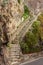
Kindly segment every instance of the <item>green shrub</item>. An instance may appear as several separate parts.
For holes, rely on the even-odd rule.
[[[38,52],[42,50],[43,48],[43,47],[37,47],[39,46],[33,47],[32,45],[28,46],[27,43],[21,43],[20,47],[21,46],[22,53],[25,54]]]
[[[32,26],[32,32],[35,34],[39,34],[40,30],[40,21],[35,21]]]
[[[28,45],[25,43],[21,43],[20,45],[23,53],[28,53],[29,51]]]
[[[20,4],[20,0],[18,0],[19,5]]]
[[[24,13],[29,14],[30,11],[29,10],[27,6],[25,4],[24,7]]]
[[[23,53],[30,53],[37,52],[41,51],[41,48],[42,48],[43,49],[42,47],[41,47],[40,47],[39,43],[40,31],[40,22],[39,21],[35,21],[32,26],[32,29],[29,31],[28,31],[23,40],[21,44],[21,48]],[[38,46],[39,46],[39,47],[38,48]]]
[[[25,42],[30,46],[35,46],[36,45],[38,41],[36,36],[31,32],[28,32],[25,37]]]
[[[29,10],[27,6],[25,4],[24,7],[24,13],[22,17],[24,18],[24,20],[28,18],[29,16],[30,11]]]

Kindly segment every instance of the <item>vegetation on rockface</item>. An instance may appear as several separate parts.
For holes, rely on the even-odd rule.
[[[22,17],[24,18],[24,20],[28,18],[30,13],[30,12],[27,6],[25,4],[24,6],[24,13]]]
[[[2,5],[2,7],[5,7],[6,3],[7,5],[9,0],[3,0]]]
[[[19,5],[20,4],[20,0],[18,0]]]
[[[40,22],[39,21],[35,21],[32,26],[31,30],[26,34],[22,42],[20,43],[21,47],[23,53],[26,53],[37,52],[41,50],[39,42],[40,32]]]
[[[41,33],[40,31],[42,40],[43,40],[43,13],[39,16],[38,17],[39,22],[40,20],[41,25],[40,30],[41,28]]]
[[[3,0],[4,5],[5,4],[8,3],[8,0]]]
[[[39,34],[40,30],[39,32],[40,28],[40,21],[35,21],[32,26],[32,32],[35,34]]]

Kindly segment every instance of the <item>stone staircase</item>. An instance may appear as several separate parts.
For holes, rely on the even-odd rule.
[[[21,49],[20,51],[20,46],[17,42],[17,44],[11,44],[10,48],[9,57],[11,64],[12,65],[18,65],[19,63],[19,61],[21,61],[20,57],[21,59],[20,55],[22,55],[20,53]]]

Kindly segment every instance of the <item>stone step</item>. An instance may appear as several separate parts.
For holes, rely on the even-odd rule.
[[[10,55],[14,54],[15,55],[20,54],[20,52],[10,52]]]
[[[10,61],[13,62],[19,61],[19,59],[17,59],[11,58]]]
[[[21,48],[18,46],[13,46],[10,48]]]
[[[20,45],[18,44],[10,44],[11,47],[20,47]]]
[[[20,47],[11,47],[10,50],[20,49]]]
[[[20,49],[20,47],[12,47],[9,49]]]
[[[9,58],[17,58],[17,59],[21,57],[19,56],[12,56]]]
[[[21,54],[10,54],[10,58],[12,56],[19,56]]]
[[[16,51],[14,52],[19,51],[20,51],[20,48],[16,49],[12,49],[9,51]]]
[[[10,50],[10,53],[19,53],[20,50],[18,49],[19,50],[15,49],[17,50]]]
[[[10,64],[12,65],[19,65],[19,62],[17,60],[15,63],[15,61]]]
[[[20,56],[20,54],[16,55],[18,54],[14,55],[10,55],[10,57],[14,57],[12,56],[16,57]]]
[[[11,44],[10,51],[9,58],[12,64],[10,65],[16,65],[16,61],[18,64],[18,62],[20,58],[20,45],[18,44]]]
[[[19,58],[19,55],[15,55],[17,56],[11,56],[8,58]]]

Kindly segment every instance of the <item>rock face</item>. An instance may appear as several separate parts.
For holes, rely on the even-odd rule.
[[[6,43],[15,43],[15,44],[11,44],[11,46],[10,49],[8,49],[9,51],[8,53],[6,52],[7,51],[6,48],[4,49],[5,53],[4,53],[4,58],[5,58],[5,60],[6,60],[7,56],[6,53],[8,54],[8,61],[9,61],[10,65],[16,65],[16,63],[18,63],[20,61],[20,54],[22,53],[20,52],[21,50],[20,50],[20,45],[19,45],[19,42],[18,39],[15,40],[13,40],[12,37],[16,37],[14,36],[15,32],[22,21],[22,16],[24,12],[24,3],[25,1],[24,0],[20,0],[20,3],[18,2],[18,0],[0,0],[0,40],[2,43],[6,44]],[[8,65],[7,63],[6,65]],[[12,38],[12,41],[11,41]],[[7,62],[7,61],[4,61]],[[0,65],[1,65],[1,62]],[[3,50],[3,48],[2,49]],[[6,56],[6,58],[5,57]],[[26,0],[27,1],[27,0]],[[11,41],[11,42],[10,42]],[[6,50],[6,51],[5,50]],[[9,54],[8,53],[9,53]]]
[[[0,9],[0,16],[1,14],[4,18],[4,19],[6,26],[8,38],[9,40],[13,37],[12,36],[19,25],[22,21],[21,18],[23,13],[24,7],[23,9],[24,5],[24,3],[23,5],[24,0],[20,0],[20,3],[18,3],[18,0],[6,0],[8,1],[4,0],[1,0],[0,4],[1,2]],[[11,32],[11,30],[12,30],[12,31]]]
[[[9,58],[9,51],[7,47],[5,46],[1,46],[0,53],[0,65],[10,65]]]
[[[21,19],[22,18],[22,15],[24,11],[24,0],[20,0],[20,3],[18,3],[18,0],[0,0],[0,30],[1,32],[0,32],[0,35],[1,36],[0,38],[3,44],[4,43],[5,45],[6,43],[10,43],[10,41],[11,41],[11,43],[12,43],[13,40],[15,42],[15,40],[12,39],[12,41],[11,41],[11,38],[14,37],[14,33],[17,30],[17,28],[22,21]],[[10,62],[10,65],[14,65],[15,63],[18,63],[18,61],[20,61],[20,55],[19,55],[21,50],[20,50],[20,45],[19,45],[19,42],[17,42],[15,44],[11,44],[11,46],[10,49],[6,50],[7,51],[9,50],[9,52],[7,54],[9,53],[9,55],[7,57],[6,52],[4,52],[4,56],[3,55],[6,65],[9,65]],[[4,62],[2,62],[2,63],[0,62],[0,64],[2,64],[3,65],[2,63]],[[8,58],[6,62],[6,58]],[[2,58],[1,61],[4,59]],[[2,49],[3,50],[3,48]],[[5,49],[4,50],[5,51]],[[9,61],[9,63],[8,62]],[[3,53],[3,52],[2,53]],[[8,63],[8,64],[7,63]],[[4,65],[5,65],[5,64]]]
[[[43,0],[25,0],[25,3],[27,3],[28,7],[32,9],[31,10],[35,11],[33,12],[36,13],[39,8],[43,13]],[[33,3],[34,3],[34,4],[33,5]]]

